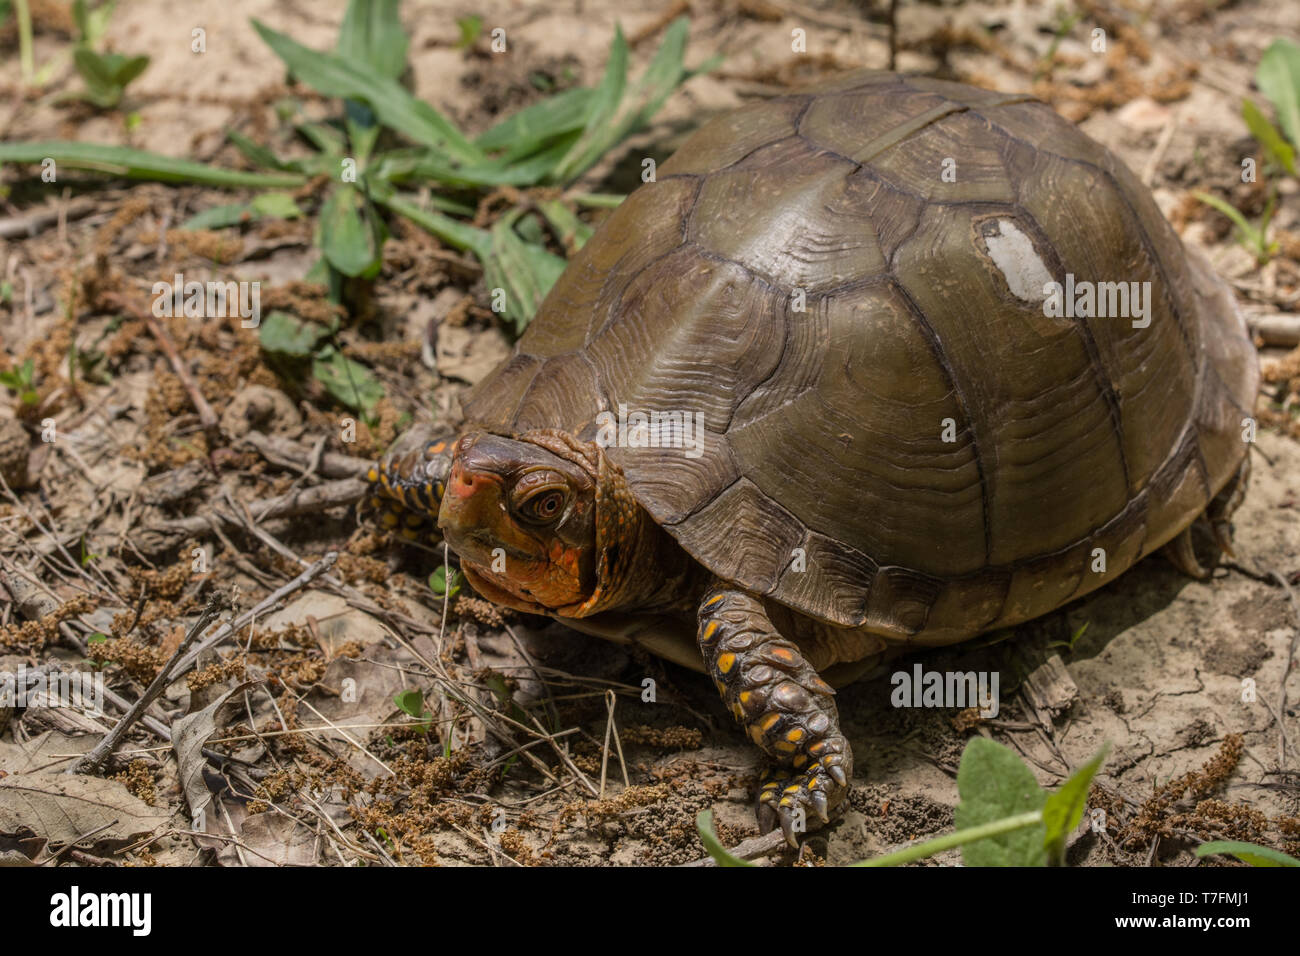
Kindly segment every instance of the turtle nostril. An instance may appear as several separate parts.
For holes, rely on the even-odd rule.
[[[474,482],[472,477],[468,474],[462,472],[461,479],[462,483],[467,486],[473,486]]]

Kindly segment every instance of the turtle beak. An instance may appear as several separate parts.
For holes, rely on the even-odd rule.
[[[453,456],[447,487],[440,506],[438,524],[448,544],[464,560],[486,566],[492,563],[492,546],[485,530],[496,526],[505,510],[505,476],[492,467],[492,457],[474,453],[474,440],[473,436],[462,439]]]
[[[520,459],[516,444],[493,435],[478,434],[463,437],[454,452],[447,487],[440,507],[438,524],[448,544],[465,562],[484,567],[492,567],[497,549],[504,550],[507,560],[546,561],[546,549],[519,528],[508,510],[509,483]]]

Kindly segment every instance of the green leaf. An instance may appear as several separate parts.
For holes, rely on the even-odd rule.
[[[1074,772],[1058,790],[1048,795],[1043,805],[1044,841],[1049,858],[1057,863],[1063,863],[1066,839],[1082,819],[1092,779],[1100,768],[1109,750],[1109,745],[1104,745],[1100,751],[1087,763]]]
[[[715,832],[711,810],[703,810],[696,816],[697,828],[702,842],[710,856],[719,867],[752,867],[754,864],[734,856],[722,845]]]
[[[74,52],[74,65],[93,95],[111,95],[113,88],[112,72],[106,58],[86,47],[79,47]]]
[[[87,6],[85,0],[74,0],[72,7],[72,12],[74,23],[77,29],[78,36],[82,43],[87,42],[90,38],[90,29]]]
[[[445,596],[449,599],[454,598],[460,591],[464,578],[459,570],[452,570],[450,581],[450,592],[448,592],[448,567],[444,565],[438,568],[430,575],[428,582],[430,589],[439,597]]]
[[[399,692],[394,695],[394,704],[404,713],[417,719],[423,718],[425,711],[423,692],[418,689],[410,689]]]
[[[262,317],[259,327],[259,341],[265,351],[298,358],[304,358],[312,354],[321,340],[329,334],[327,329],[316,324],[304,322],[285,312],[276,310]]]
[[[1229,218],[1234,223],[1244,236],[1248,237],[1253,236],[1256,231],[1241,212],[1229,203],[1217,197],[1207,193],[1197,191],[1192,194],[1202,202],[1210,206]]]
[[[1251,134],[1260,144],[1268,155],[1280,166],[1292,175],[1297,175],[1294,147],[1285,140],[1275,126],[1267,119],[1253,101],[1243,99],[1242,108],[1243,118]]]
[[[567,266],[566,260],[551,253],[539,245],[524,241],[515,233],[514,224],[522,210],[518,210],[501,218],[491,229],[492,250],[483,262],[485,282],[491,296],[498,287],[505,291],[505,315],[514,322],[516,332],[520,334],[536,313],[546,295]]]
[[[1279,37],[1273,41],[1262,56],[1256,74],[1256,84],[1273,105],[1280,125],[1293,145],[1300,146],[1300,46]]]
[[[370,205],[355,187],[345,184],[331,191],[321,208],[316,233],[316,243],[332,267],[346,276],[371,278],[378,273],[382,265],[383,227]]]
[[[1196,857],[1201,858],[1216,854],[1229,854],[1256,867],[1300,867],[1300,860],[1278,850],[1246,842],[1236,841],[1213,841],[1202,844],[1196,848]]]
[[[368,415],[377,402],[385,396],[383,386],[367,368],[341,354],[332,346],[326,346],[317,354],[312,364],[313,377],[342,405]]]
[[[584,222],[558,198],[540,203],[538,208],[556,233],[566,251],[575,252],[581,248],[594,232],[593,228]]]
[[[341,25],[336,48],[338,54],[346,60],[364,63],[379,74],[394,80],[401,76],[406,67],[408,40],[398,14],[399,0],[351,0]]]
[[[301,123],[296,128],[297,132],[310,142],[316,149],[328,155],[331,159],[341,156],[347,152],[347,140],[343,132],[334,126],[324,123]]]
[[[198,213],[182,223],[180,228],[188,230],[204,230],[225,228],[236,225],[254,218],[254,212],[250,204],[228,204],[213,207]]]
[[[256,143],[241,133],[233,129],[227,131],[227,137],[245,157],[255,164],[261,167],[282,170],[292,170],[296,168],[294,164],[279,159],[268,148]]]
[[[250,204],[254,212],[263,217],[278,219],[291,219],[301,217],[303,213],[290,193],[282,192],[268,192],[255,197]]]
[[[101,172],[126,178],[172,183],[188,183],[225,187],[251,187],[290,188],[302,185],[307,180],[303,175],[280,173],[255,173],[223,169],[125,147],[62,141],[44,141],[24,143],[0,143],[0,163],[23,163],[39,165],[48,157],[57,164],[77,169]]]
[[[1042,811],[1047,795],[1038,785],[1032,773],[1012,750],[985,737],[974,737],[964,751],[958,770],[958,788],[961,800],[954,814],[955,826],[961,831],[1033,811]],[[1040,823],[963,846],[963,859],[967,866],[1043,866],[1047,860],[1044,844],[1045,827]]]
[[[626,88],[626,78],[628,62],[628,47],[620,27],[617,26],[605,73],[590,102],[583,133],[566,156],[556,167],[552,174],[556,181],[567,181],[573,179],[597,160],[621,137],[613,120]]]
[[[326,96],[362,100],[372,108],[383,123],[421,145],[444,149],[455,161],[469,163],[482,161],[483,155],[450,121],[426,103],[415,98],[396,82],[376,72],[365,64],[349,62],[333,54],[314,51],[254,20],[253,26],[294,75]]]
[[[612,82],[612,71],[626,70],[626,45],[619,31],[616,35],[605,79],[596,93],[582,138],[551,174],[552,181],[567,183],[577,178],[630,133],[647,122],[658,110],[671,92],[685,79],[696,74],[684,68],[684,53],[689,27],[689,18],[679,17],[669,26],[659,49],[647,69],[624,96],[623,85]],[[712,69],[713,60],[703,68]]]
[[[433,211],[423,209],[397,194],[389,195],[380,194],[375,197],[376,202],[405,217],[454,248],[472,252],[483,262],[492,252],[492,238],[487,231]]]
[[[138,56],[119,58],[122,62],[117,63],[113,71],[114,82],[120,87],[124,88],[145,71],[150,61],[149,56]]]
[[[474,15],[455,18],[459,33],[459,39],[457,43],[457,49],[464,50],[470,48],[475,43],[482,31],[483,21],[480,16]]]
[[[582,129],[591,110],[591,101],[595,91],[586,87],[566,91],[522,109],[501,121],[479,136],[475,141],[479,148],[489,151],[510,147],[522,148],[520,155],[526,155],[558,134]]]

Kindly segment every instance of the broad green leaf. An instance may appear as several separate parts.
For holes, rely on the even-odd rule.
[[[362,100],[372,108],[383,123],[420,144],[445,150],[455,161],[469,163],[482,161],[483,155],[451,122],[430,106],[414,97],[395,81],[377,73],[367,65],[347,61],[333,54],[314,51],[267,27],[255,19],[251,22],[263,39],[296,77],[326,96]]]
[[[450,591],[448,591],[448,567],[444,565],[436,569],[430,576],[428,583],[431,590],[439,597],[445,596],[449,599],[454,598],[460,591],[464,578],[459,570],[452,570],[450,580]]]
[[[1286,141],[1277,129],[1251,100],[1243,100],[1242,109],[1243,118],[1251,134],[1271,157],[1291,175],[1297,175],[1294,147]]]
[[[405,71],[408,40],[397,13],[400,0],[351,0],[341,25],[336,48],[339,55],[346,60],[363,62],[380,75],[396,80]]]
[[[118,57],[112,66],[114,82],[121,87],[125,87],[145,71],[150,61],[148,56],[134,56],[132,57]]]
[[[956,809],[954,819],[958,831],[984,825],[1000,819],[1042,809],[1047,795],[1038,785],[1032,773],[1012,750],[985,737],[974,737],[967,745],[959,765],[958,786],[961,802]],[[1044,845],[1045,827],[1041,824],[964,845],[962,851],[967,866],[1043,866],[1047,860]]]
[[[250,205],[254,212],[262,217],[280,219],[290,219],[297,218],[303,215],[292,194],[284,192],[266,192],[254,198]]]
[[[1300,860],[1275,849],[1241,841],[1213,841],[1202,844],[1196,848],[1196,857],[1201,858],[1216,854],[1229,854],[1256,867],[1300,867]]]
[[[1300,147],[1300,46],[1279,37],[1273,41],[1262,56],[1256,74],[1256,84],[1273,105],[1280,125],[1293,145]]]
[[[249,187],[290,188],[302,185],[306,181],[303,175],[284,173],[256,173],[224,169],[125,147],[62,141],[45,141],[22,143],[0,143],[0,163],[25,163],[39,165],[48,157],[57,164],[76,169],[100,172],[127,178],[172,183],[189,183],[225,187]]]
[[[1100,768],[1110,748],[1106,744],[1091,760],[1073,773],[1058,790],[1048,795],[1043,805],[1044,839],[1049,858],[1057,862],[1063,862],[1066,837],[1080,822],[1086,803],[1092,779]]]
[[[196,214],[182,223],[180,228],[188,230],[205,230],[225,228],[239,224],[256,217],[250,204],[228,204],[213,207]]]
[[[399,692],[394,695],[394,704],[404,713],[418,719],[423,717],[425,709],[424,704],[424,697],[422,691],[418,689],[410,689]]]
[[[79,74],[86,83],[93,93],[106,93],[113,88],[112,72],[110,66],[105,57],[86,47],[79,47],[74,52],[74,63]]]
[[[259,327],[259,341],[265,351],[298,358],[304,358],[312,354],[321,340],[328,335],[328,330],[316,324],[304,322],[285,312],[276,310],[262,317]]]
[[[355,187],[345,184],[333,189],[321,207],[316,230],[316,243],[333,268],[346,276],[372,278],[382,265],[383,226],[366,200]]]
[[[334,398],[346,407],[368,414],[384,395],[383,386],[367,368],[345,357],[332,346],[326,346],[317,355],[312,364],[313,376]]]
[[[703,810],[697,816],[697,828],[702,842],[710,856],[719,867],[752,867],[753,864],[733,855],[722,845],[715,832],[711,810]]]

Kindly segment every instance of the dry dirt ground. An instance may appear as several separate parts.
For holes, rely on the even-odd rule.
[[[321,321],[331,310],[320,288],[300,283],[313,261],[310,222],[289,222],[186,234],[175,226],[230,193],[65,177],[55,186],[12,167],[0,173],[0,218],[59,213],[30,234],[0,239],[0,370],[33,359],[38,402],[23,413],[27,473],[0,500],[0,668],[102,660],[108,687],[129,705],[174,652],[212,593],[226,591],[245,612],[332,550],[339,561],[173,683],[93,780],[55,785],[51,776],[96,744],[122,713],[110,702],[103,717],[40,706],[0,711],[0,855],[39,859],[93,830],[64,860],[94,864],[681,864],[703,857],[694,815],[710,807],[729,846],[756,835],[751,799],[759,761],[704,677],[535,618],[499,614],[462,594],[446,606],[423,582],[438,555],[400,550],[355,522],[356,460],[380,452],[407,421],[454,421],[457,401],[509,348],[490,311],[478,264],[399,223],[366,316],[344,320],[343,345],[382,378],[388,397],[351,445],[337,440],[345,412],[314,384],[281,377],[238,324],[164,322],[162,338],[121,308],[172,275],[262,281],[263,305]],[[1294,585],[1300,575],[1300,451],[1293,409],[1300,368],[1284,348],[1260,348],[1269,375],[1250,493],[1236,520],[1237,564],[1197,583],[1154,556],[1098,593],[1012,632],[918,659],[926,668],[999,671],[1003,706],[993,721],[943,709],[895,709],[883,676],[840,691],[840,709],[858,760],[847,814],[795,853],[757,853],[772,863],[845,863],[951,827],[956,771],[965,740],[981,732],[1018,749],[1043,785],[1055,785],[1108,741],[1113,748],[1091,797],[1106,826],[1074,834],[1071,863],[1192,865],[1198,841],[1232,835],[1296,852],[1300,834],[1300,669],[1294,666],[1299,610],[1269,571]],[[1265,192],[1239,183],[1240,158],[1258,153],[1239,116],[1261,51],[1278,35],[1300,40],[1300,6],[1291,1],[915,4],[904,0],[898,20],[898,67],[1041,96],[1117,153],[1146,180],[1186,241],[1204,246],[1251,316],[1294,313],[1300,294],[1300,204],[1293,179],[1282,182],[1277,255],[1263,268],[1233,241],[1226,221],[1188,198],[1209,189],[1258,216]],[[114,142],[239,167],[227,128],[289,151],[295,146],[277,108],[293,97],[306,114],[326,116],[336,105],[284,85],[284,71],[247,24],[253,16],[317,49],[332,45],[344,0],[227,0],[180,13],[172,0],[124,0],[107,32],[110,47],[154,58],[119,112],[56,99],[77,83],[65,61],[41,94],[21,91],[12,28],[0,31],[0,139]],[[677,5],[487,2],[469,7],[437,0],[405,3],[415,90],[472,132],[541,95],[537,85],[596,82],[617,21],[632,39],[634,67],[644,65]],[[706,116],[827,71],[888,63],[884,19],[818,0],[693,0],[689,64],[721,51],[726,62],[675,94],[650,128],[586,178],[586,186],[623,190],[641,155],[665,155]],[[509,57],[457,50],[455,18],[473,12],[509,31]],[[66,54],[66,3],[36,2],[38,64]],[[206,431],[161,342],[169,338],[222,425]],[[293,492],[317,493],[323,503],[277,518],[255,504]],[[393,706],[395,693],[421,689],[432,727],[427,734]],[[193,26],[206,28],[208,51],[197,67],[188,43]],[[1092,30],[1108,31],[1108,53],[1090,52]],[[807,30],[807,54],[791,53],[793,29]],[[5,391],[0,424],[23,411]],[[45,418],[56,422],[56,442],[37,441]],[[15,782],[25,784],[23,810],[13,815]],[[655,680],[655,702],[641,699],[644,679]],[[281,442],[249,444],[250,429]]]

